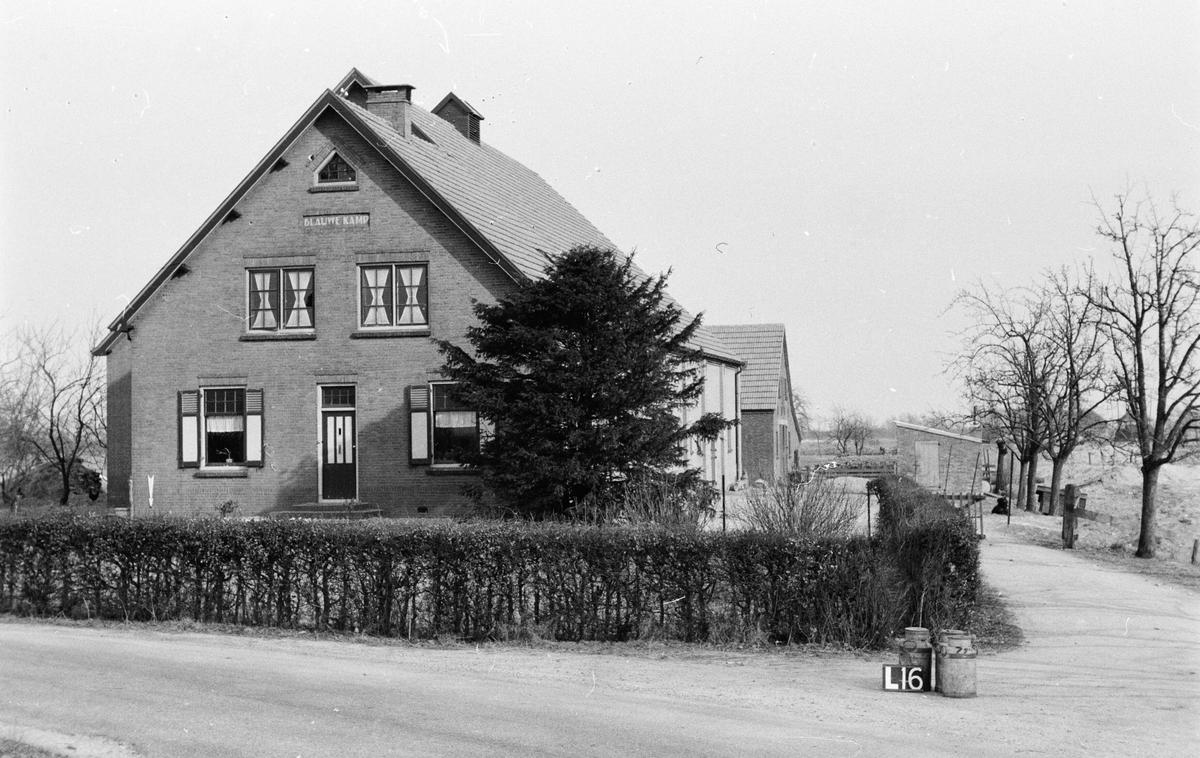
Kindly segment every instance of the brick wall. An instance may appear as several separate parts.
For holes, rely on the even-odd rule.
[[[260,513],[318,499],[318,408],[321,384],[350,384],[357,390],[359,500],[379,506],[391,515],[447,514],[463,507],[462,485],[477,480],[466,475],[430,476],[428,467],[410,466],[406,387],[437,379],[441,358],[431,338],[460,339],[474,319],[471,300],[492,301],[513,287],[511,280],[341,122],[327,117],[303,134],[283,157],[287,165],[266,174],[236,207],[240,216],[218,226],[187,258],[187,274],[168,280],[137,317],[131,343],[122,341],[109,357],[111,425],[129,417],[129,474],[121,477],[122,455],[110,456],[110,491],[116,490],[114,479],[133,477],[131,500],[136,514],[149,512],[149,477],[153,477],[154,513],[209,513],[224,500],[237,500],[242,514]],[[178,466],[177,392],[221,385],[261,388],[264,393],[264,465],[236,478],[207,478]],[[356,340],[358,263],[380,257],[428,261],[430,335]],[[315,340],[245,341],[247,267],[311,264],[315,270]],[[334,145],[358,170],[357,191],[311,193],[312,172]],[[304,214],[370,213],[370,227],[304,229],[300,221]]]
[[[911,478],[933,490],[955,493],[982,490],[983,461],[988,445],[980,441],[972,441],[957,435],[949,435],[906,428],[896,425],[898,461],[898,473]],[[920,446],[932,451],[936,446],[936,470],[931,470],[920,462]],[[926,460],[932,464],[933,455]]]
[[[114,507],[128,506],[130,501],[131,451],[131,416],[132,408],[129,342],[122,338],[115,343],[106,363],[107,371],[107,433],[106,464],[108,503]]]

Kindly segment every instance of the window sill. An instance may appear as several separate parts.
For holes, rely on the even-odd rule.
[[[307,191],[310,193],[338,192],[353,191],[358,191],[359,187],[356,183],[348,183],[332,184],[323,184],[310,186]]]
[[[228,466],[230,467],[216,467],[197,470],[192,477],[201,479],[210,478],[248,478],[248,469],[243,467]]]
[[[317,336],[315,331],[303,331],[293,332],[283,331],[279,332],[247,333],[238,337],[239,341],[246,342],[294,341],[315,340]]]
[[[478,469],[465,466],[445,465],[427,467],[425,474],[429,476],[480,476],[482,472]]]
[[[373,330],[375,329],[360,329],[355,331],[350,334],[351,339],[395,338],[414,337],[429,337],[431,333],[430,327],[421,327],[412,329],[398,329],[394,328]]]

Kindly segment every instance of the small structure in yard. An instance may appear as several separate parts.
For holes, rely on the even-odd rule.
[[[981,438],[895,420],[898,459],[897,473],[912,479],[929,490],[939,492],[973,493],[982,486],[983,465],[989,460],[990,446]]]

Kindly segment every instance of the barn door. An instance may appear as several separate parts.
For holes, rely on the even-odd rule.
[[[939,476],[939,443],[935,441],[917,441],[915,445],[915,460],[916,466],[915,477],[918,484],[930,489],[938,489],[942,485]]]
[[[356,415],[354,405],[354,387],[322,387],[321,432],[321,500],[349,500],[357,498]]]

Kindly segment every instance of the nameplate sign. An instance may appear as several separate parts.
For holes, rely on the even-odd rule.
[[[368,228],[370,221],[370,214],[365,213],[357,214],[336,214],[306,215],[302,217],[302,227],[306,229],[331,229],[354,228]]]

